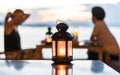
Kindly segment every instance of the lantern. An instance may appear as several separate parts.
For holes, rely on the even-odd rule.
[[[51,27],[48,27],[48,32],[46,32],[46,44],[48,45],[52,43],[52,40],[51,35],[52,37]]]
[[[72,72],[73,74],[72,66],[71,62],[70,64],[57,64],[53,63],[52,66],[52,75],[73,75]]]
[[[58,31],[59,32],[54,33],[52,37],[52,60],[57,63],[64,63],[72,61],[73,56],[72,45],[72,38],[73,38],[71,34],[67,32],[66,32],[68,28],[68,26],[64,23],[59,23],[56,27]]]

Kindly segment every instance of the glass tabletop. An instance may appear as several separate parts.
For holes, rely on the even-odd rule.
[[[0,60],[0,74],[3,75],[120,75],[118,72],[113,69],[102,62],[98,60],[93,60],[95,61],[89,60],[75,60],[73,61],[69,64],[57,64],[50,60]]]

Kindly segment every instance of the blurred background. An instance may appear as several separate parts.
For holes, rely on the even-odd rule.
[[[68,31],[71,33],[75,31],[79,32],[78,33],[78,40],[81,41],[85,40],[89,40],[91,34],[94,26],[91,20],[91,8],[94,6],[99,6],[103,7],[106,13],[106,17],[105,20],[110,30],[115,37],[119,44],[120,47],[120,36],[119,32],[120,26],[120,0],[110,0],[112,1],[106,0],[0,0],[0,52],[4,51],[4,22],[5,16],[7,13],[8,12],[12,12],[16,9],[22,9],[25,13],[29,13],[32,15],[20,26],[19,27],[19,32],[21,37],[22,49],[32,48],[36,48],[36,44],[37,45],[41,44],[41,41],[45,39],[46,35],[44,34],[47,32],[47,28],[51,26],[52,30],[53,33],[57,31],[55,27],[57,22],[62,21],[68,24],[69,26],[69,27]]]

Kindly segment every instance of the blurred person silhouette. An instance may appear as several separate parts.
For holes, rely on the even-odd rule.
[[[23,60],[5,60],[6,65],[9,67],[13,66],[15,69],[19,71],[20,69],[21,71],[22,67],[23,69],[26,62]]]
[[[4,25],[4,44],[5,52],[12,51],[21,50],[21,47],[20,36],[18,32],[18,29],[17,29],[19,25],[23,23],[30,15],[31,14],[26,14],[20,9],[16,9],[13,13],[9,12],[7,14],[5,18]]]
[[[105,16],[106,16],[105,12],[103,8],[98,6],[94,6],[96,7],[93,7],[91,13],[92,11],[92,20],[94,24],[94,28],[90,39],[92,41],[96,40],[98,44],[102,45],[102,48],[105,52],[103,53],[103,57],[106,53],[107,52],[110,53],[110,59],[113,60],[118,60],[119,59],[120,49],[119,51],[119,46],[115,38],[110,31],[107,26],[104,20]],[[88,59],[93,59],[91,60],[96,59],[94,60],[98,59],[98,53],[93,51],[88,50],[87,54],[88,52]]]

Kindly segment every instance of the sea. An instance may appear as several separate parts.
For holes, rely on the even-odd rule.
[[[48,26],[19,26],[18,29],[20,34],[21,40],[22,49],[25,49],[36,48],[36,46],[41,44],[41,41],[45,39],[46,37],[46,32],[48,31],[47,27],[48,29]],[[67,31],[72,34],[72,32],[78,32],[78,38],[79,42],[87,40],[89,40],[92,32],[93,30],[93,26],[69,26],[69,29]],[[87,49],[84,49],[78,50],[77,49],[73,51],[73,58],[77,58],[86,59],[88,57],[87,54]],[[110,26],[107,28],[109,28],[112,34],[113,34],[117,41],[120,47],[120,26]],[[0,27],[0,52],[4,52],[4,29],[3,25],[1,26]],[[44,50],[43,51],[43,57],[47,58],[51,58],[52,54],[51,49],[46,49]],[[55,26],[50,27],[52,28],[52,32],[54,33],[58,31],[57,30]]]

